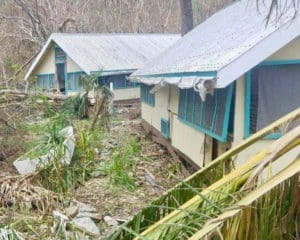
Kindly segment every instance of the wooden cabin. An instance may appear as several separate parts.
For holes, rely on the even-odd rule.
[[[292,111],[300,106],[300,16],[290,5],[292,1],[288,0],[286,5],[282,3],[279,7],[290,6],[282,11],[280,17],[272,15],[268,24],[266,20],[270,4],[269,0],[257,6],[255,1],[241,0],[218,12],[176,42],[172,47],[130,76],[131,80],[141,84],[142,118],[147,125],[167,139],[175,150],[185,155],[195,166],[202,167],[232,146],[237,144],[282,116]],[[247,160],[249,156],[260,150],[268,143],[279,137],[290,128],[286,126],[281,131],[275,132],[266,138],[237,156],[237,165]],[[294,159],[287,157],[287,162]]]
[[[80,76],[84,74],[89,75],[95,73],[100,74],[99,83],[107,86],[113,89],[115,101],[131,100],[140,98],[139,84],[128,81],[127,78],[132,72],[141,67],[148,61],[154,58],[179,39],[180,35],[170,34],[108,34],[54,33],[49,38],[47,42],[33,63],[25,76],[25,80],[29,80],[34,81],[39,89],[47,91],[56,88],[63,93],[68,95],[78,93],[84,89]]]

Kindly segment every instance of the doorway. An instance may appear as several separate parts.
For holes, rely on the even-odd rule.
[[[58,84],[60,92],[64,94],[66,93],[65,78],[66,74],[65,63],[57,63],[56,65],[56,69]]]

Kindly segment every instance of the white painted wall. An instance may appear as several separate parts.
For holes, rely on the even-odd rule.
[[[179,92],[177,87],[174,86],[170,87],[165,87],[161,89],[156,92],[155,101],[155,107],[150,106],[142,102],[142,118],[150,124],[160,131],[160,124],[161,118],[170,119],[170,134],[172,145],[186,155],[193,161],[198,165],[202,167],[203,166],[204,138],[205,135],[201,132],[181,122],[178,118],[178,112]],[[168,101],[169,97],[170,92],[170,101]],[[170,113],[168,112],[168,108],[170,109]]]
[[[55,66],[55,59],[54,44],[52,44],[40,62],[35,69],[31,77],[32,77],[39,74],[55,74],[56,71]]]
[[[159,131],[160,131],[161,127],[161,118],[169,119],[168,108],[168,97],[169,89],[168,87],[164,87],[159,90],[155,93],[155,106],[153,107],[143,102],[141,103],[142,117],[145,120],[155,128]]]
[[[266,60],[266,61],[279,60],[291,60],[300,59],[300,37],[297,38],[286,46],[278,51],[267,59]]]
[[[67,55],[66,62],[66,71],[69,72],[79,72],[83,70]]]
[[[138,88],[133,88],[117,89],[113,90],[114,96],[114,101],[124,100],[135,99],[139,99],[140,97],[140,88],[136,87]]]
[[[174,86],[171,87],[170,107],[171,111],[170,118],[170,132],[172,145],[184,153],[200,166],[203,166],[204,137],[205,135],[201,132],[190,127],[178,120],[177,113],[178,115],[178,88]],[[245,77],[243,76],[237,80],[235,105],[234,126],[233,147],[244,140],[245,106]],[[167,105],[168,97],[167,86],[156,93],[156,103],[155,107],[151,107],[143,103],[142,104],[142,118],[144,119],[153,126],[160,131],[160,118],[168,118]],[[297,38],[285,47],[274,54],[265,61],[300,59],[300,38]],[[275,140],[262,140],[240,153],[237,157],[237,166],[248,160],[250,156],[260,151]],[[296,153],[300,153],[300,147],[297,149],[292,151],[278,164],[273,165],[273,171],[277,171],[294,159]],[[167,96],[163,96],[164,93]]]

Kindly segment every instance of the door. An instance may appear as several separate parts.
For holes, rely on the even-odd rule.
[[[60,92],[65,94],[66,92],[65,79],[66,81],[65,76],[66,76],[65,72],[66,74],[65,63],[57,63],[56,66],[56,70],[58,83]]]

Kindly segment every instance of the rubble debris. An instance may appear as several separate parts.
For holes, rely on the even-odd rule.
[[[127,174],[133,175],[136,188],[134,193],[128,190],[120,190],[112,186],[107,175],[100,175],[99,177],[90,179],[85,185],[77,189],[75,197],[80,201],[93,204],[97,209],[98,213],[102,213],[101,226],[101,233],[100,237],[106,237],[110,235],[115,228],[115,226],[123,223],[142,208],[157,197],[158,191],[161,192],[175,185],[183,176],[181,172],[177,170],[177,166],[172,157],[164,148],[147,137],[142,127],[140,119],[134,120],[129,120],[122,116],[112,120],[110,131],[106,132],[101,140],[101,149],[100,153],[97,157],[97,166],[94,171],[102,172],[105,165],[111,158],[115,150],[120,148],[124,143],[123,139],[134,139],[140,148],[139,156],[135,159],[135,166],[133,171]],[[173,173],[178,178],[171,178]],[[95,221],[91,214],[88,215]],[[106,214],[107,211],[111,214]]]
[[[119,222],[112,217],[108,212],[105,212],[103,215],[103,219],[109,226],[118,227],[119,223]]]
[[[145,179],[146,179],[149,184],[150,182],[150,184],[158,195],[162,194],[161,193],[160,188],[157,184],[155,180],[155,178],[152,173],[150,173],[146,168],[145,170]]]
[[[68,222],[69,220],[69,218],[65,215],[61,213],[58,211],[54,210],[53,213],[54,220],[55,219],[57,219],[62,222]]]
[[[74,218],[79,212],[79,210],[78,206],[71,206],[65,209],[65,211],[66,215],[71,218]]]
[[[35,172],[38,166],[47,166],[49,161],[51,161],[55,155],[57,151],[57,149],[51,149],[47,154],[36,159],[31,159],[23,156],[14,161],[13,164],[17,170],[19,174],[23,175],[28,174]],[[65,151],[63,156],[61,160],[64,164],[70,164],[75,148],[75,138],[73,128],[72,126],[68,126],[60,131],[60,135],[61,133],[65,138],[63,144],[65,147]]]
[[[86,232],[87,234],[95,236],[99,236],[100,235],[100,231],[96,224],[94,222],[90,217],[76,217],[72,222],[76,227],[82,231]]]
[[[87,212],[91,213],[95,213],[97,212],[96,208],[89,204],[83,203],[78,201],[74,201],[74,203],[78,206],[79,210],[80,213]]]
[[[22,176],[19,175],[0,178],[0,187],[1,191],[0,198],[0,206],[5,207],[9,207],[13,206],[18,207],[22,209],[26,208],[27,209],[35,209],[36,211],[43,212],[50,210],[52,211],[53,207],[59,205],[59,197],[54,193],[50,191],[40,187],[33,185],[32,182],[35,176],[33,173],[28,175]]]

